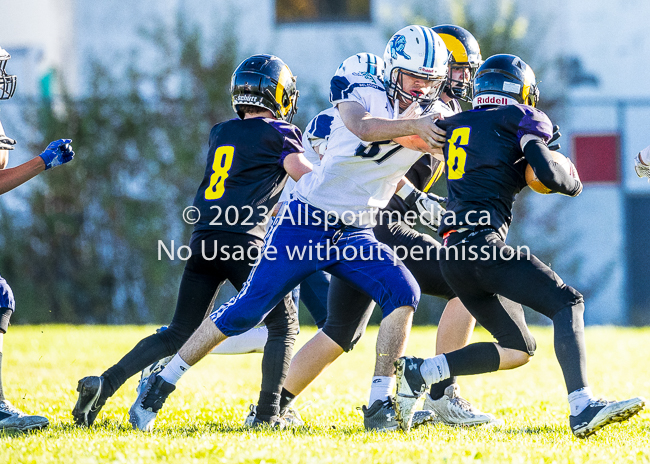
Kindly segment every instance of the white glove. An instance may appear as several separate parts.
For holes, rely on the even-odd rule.
[[[650,161],[650,146],[644,149],[636,155],[635,160],[635,170],[639,178],[640,177],[644,177],[648,178],[650,183],[650,163],[647,162]]]
[[[13,150],[16,143],[16,141],[15,140],[8,137],[4,134],[0,134],[0,149],[3,150]]]
[[[415,207],[419,214],[420,220],[424,225],[437,232],[442,216],[446,211],[439,202],[447,200],[432,194],[427,194],[417,189],[411,183],[405,183],[399,191],[397,195],[403,199],[410,208]]]

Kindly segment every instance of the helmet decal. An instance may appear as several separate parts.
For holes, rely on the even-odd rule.
[[[412,58],[407,54],[404,51],[406,44],[406,38],[402,35],[396,35],[391,39],[390,50],[392,59],[397,59],[399,54],[405,58],[405,59],[409,60]]]

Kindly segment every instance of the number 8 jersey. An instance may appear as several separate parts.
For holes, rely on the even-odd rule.
[[[194,200],[193,205],[199,209],[200,219],[195,225],[194,231],[217,230],[252,234],[263,239],[265,232],[265,225],[287,179],[287,174],[283,166],[285,157],[292,153],[302,153],[301,132],[296,126],[283,121],[260,117],[242,120],[234,119],[215,125],[210,132],[206,170]]]
[[[310,173],[302,177],[295,187],[294,192],[300,200],[330,213],[335,213],[346,223],[362,227],[372,227],[377,210],[386,206],[394,193],[399,181],[413,164],[421,157],[422,153],[407,149],[391,141],[373,142],[363,142],[343,125],[337,110],[331,129],[325,154],[320,164]],[[343,76],[336,76],[332,79],[330,100],[333,105],[348,101],[360,103],[373,117],[393,119],[393,111],[382,83],[374,76],[368,73],[356,72]]]

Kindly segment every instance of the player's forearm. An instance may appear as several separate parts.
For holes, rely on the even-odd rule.
[[[344,124],[353,134],[362,140],[368,142],[391,140],[401,136],[412,135],[416,134],[413,119],[400,119],[394,120],[383,118],[375,117],[368,113],[361,104],[354,102],[343,102],[338,105],[339,113]]]
[[[45,165],[41,157],[36,157],[31,160],[19,166],[12,168],[0,171],[0,195],[5,193],[15,188],[33,178],[45,169]]]
[[[559,193],[571,196],[575,195],[581,190],[582,186],[581,182],[573,177],[555,161],[553,159],[551,152],[541,140],[532,140],[525,145],[524,154],[526,159],[533,169],[537,177],[541,183],[555,193]]]
[[[285,170],[293,180],[297,181],[305,174],[312,171],[313,166],[311,162],[308,161],[302,153],[291,153],[285,157],[283,165]]]

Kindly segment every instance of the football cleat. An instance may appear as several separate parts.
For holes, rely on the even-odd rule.
[[[149,378],[145,386],[140,392],[135,402],[129,410],[129,421],[135,429],[137,429],[148,432],[152,431],[156,416],[169,395],[174,391],[176,387],[153,372]]]
[[[289,424],[288,425],[283,416],[272,417],[270,421],[264,421],[258,418],[256,410],[256,406],[250,403],[249,408],[249,413],[244,422],[244,426],[248,428],[271,428],[282,429],[286,428]],[[304,421],[303,424],[299,424],[304,426]]]
[[[452,384],[445,389],[442,397],[435,401],[427,392],[425,399],[423,409],[430,410],[434,412],[438,421],[446,425],[454,426],[503,425],[503,421],[497,419],[491,414],[481,412],[475,408],[466,400],[460,396],[460,390],[458,384]]]
[[[27,415],[15,407],[7,400],[0,400],[0,432],[6,431],[9,432],[25,432],[44,428],[48,426],[49,422],[47,418],[41,416],[31,415]]]
[[[376,400],[368,409],[365,405],[361,407],[364,417],[364,427],[366,431],[371,431],[386,432],[398,430],[399,426],[395,418],[395,410],[392,403],[391,398],[384,400]]]
[[[420,367],[424,360],[420,358],[412,357],[402,357],[395,361],[396,373],[397,395],[395,401],[395,407],[396,419],[403,431],[409,431],[412,421],[414,408],[417,401],[425,392],[427,387],[426,383],[420,372]]]
[[[288,407],[281,413],[280,417],[285,423],[285,427],[300,427],[306,425],[300,414],[295,408]]]
[[[622,401],[593,400],[581,413],[575,416],[570,415],[570,426],[575,436],[579,438],[587,438],[603,427],[613,423],[625,421],[642,410],[645,404],[645,399],[641,397],[634,398]]]
[[[136,392],[139,394],[146,385],[148,380],[152,373],[160,373],[173,357],[172,355],[155,362],[141,371],[141,377],[139,382],[136,388]]]
[[[87,376],[78,381],[77,393],[79,391],[79,396],[72,413],[75,424],[81,426],[91,426],[95,420],[102,407],[105,405],[106,399],[101,396],[102,388],[104,380],[102,377],[94,376]]]
[[[364,405],[361,409],[364,415],[364,427],[366,431],[374,431],[383,432],[396,431],[400,428],[398,422],[397,424],[393,397],[390,397],[386,400],[376,400],[369,408]],[[414,428],[427,423],[435,421],[435,414],[431,411],[422,410],[416,412],[413,416],[412,423]]]

